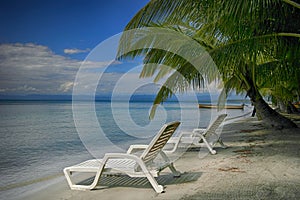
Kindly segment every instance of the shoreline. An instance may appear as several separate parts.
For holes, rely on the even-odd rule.
[[[64,177],[52,180],[52,184],[44,182],[37,184],[31,186],[27,194],[22,195],[19,199],[42,199],[46,200],[55,199],[118,199],[121,195],[123,199],[180,199],[184,200],[195,199],[300,199],[300,193],[300,163],[300,129],[282,130],[277,130],[265,129],[261,122],[257,121],[256,118],[247,118],[225,125],[223,129],[222,138],[224,143],[230,147],[224,150],[216,145],[217,155],[209,155],[205,149],[194,148],[189,150],[180,158],[175,163],[176,168],[181,172],[185,172],[182,177],[176,180],[169,176],[168,173],[162,173],[162,178],[157,181],[164,183],[166,193],[158,194],[148,185],[141,187],[123,184],[112,185],[107,188],[90,191],[74,191],[70,190]],[[299,127],[300,116],[296,122]],[[43,188],[37,189],[43,185]]]

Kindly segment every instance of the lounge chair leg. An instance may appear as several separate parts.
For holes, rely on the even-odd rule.
[[[223,142],[221,138],[220,137],[218,141],[219,143],[223,149],[226,149],[227,147]]]
[[[172,162],[169,166],[170,169],[174,177],[180,177],[181,176],[181,172],[177,171],[174,166]]]
[[[216,150],[210,149],[209,149],[212,155],[213,153],[213,155],[217,154]]]
[[[163,186],[158,184],[154,177],[149,173],[146,173],[146,176],[152,186],[157,193],[161,193],[164,192],[164,188]]]
[[[66,178],[69,185],[72,190],[90,190],[94,189],[97,185],[98,182],[101,176],[105,165],[108,159],[104,159],[104,163],[100,166],[98,171],[96,172],[94,180],[91,185],[77,185],[73,183],[71,179],[71,175],[73,170],[70,168],[66,168],[63,170]]]
[[[70,170],[66,169],[64,169],[64,173],[70,188],[72,188],[74,184],[73,183],[71,179],[71,174]]]
[[[211,154],[215,155],[217,153],[216,150],[214,150],[212,146],[208,143],[206,145],[209,150]]]
[[[70,169],[64,169],[64,173],[70,188],[73,190],[89,190],[92,189],[88,186],[82,185],[77,185],[73,183],[71,179],[71,175],[72,173]]]
[[[158,184],[154,177],[148,170],[143,162],[138,160],[137,163],[152,186],[157,193],[161,193],[164,192],[164,188],[163,186]]]
[[[217,152],[215,150],[214,151],[212,147],[207,141],[203,135],[200,135],[200,136],[205,144],[209,150],[211,154],[215,155]]]
[[[181,173],[175,169],[175,168],[172,162],[170,162],[170,161],[166,154],[164,153],[166,152],[161,151],[160,154],[164,160],[166,162],[170,164],[168,166],[169,168],[173,174],[174,177],[180,177],[181,175]]]
[[[98,183],[100,178],[102,174],[103,169],[105,164],[103,166],[102,164],[101,170],[99,170],[96,174],[93,182],[90,186],[91,189],[93,189],[97,186],[97,182]]]

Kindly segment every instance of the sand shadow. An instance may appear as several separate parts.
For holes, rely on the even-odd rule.
[[[152,188],[147,178],[143,177],[130,177],[127,175],[103,175],[98,183],[96,188],[94,189],[102,189],[103,187],[107,188],[120,187],[144,188]],[[165,186],[192,182],[196,181],[201,177],[202,173],[200,172],[185,172],[179,177],[175,177],[171,174],[161,175],[160,176],[156,178],[158,184]],[[78,183],[79,184],[85,185],[89,185],[93,182],[94,178],[95,177],[91,177],[87,179]]]

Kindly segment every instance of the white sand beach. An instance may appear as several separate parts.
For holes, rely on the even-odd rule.
[[[180,199],[184,200],[193,199],[300,199],[300,129],[282,130],[275,130],[265,129],[261,122],[254,118],[248,118],[228,125],[224,126],[222,137],[225,144],[230,147],[226,149],[215,147],[218,153],[214,155],[207,154],[203,149],[195,148],[188,151],[179,159],[175,163],[176,168],[182,172],[184,172],[180,178],[174,178],[167,172],[163,174],[157,181],[165,186],[165,193],[157,194],[145,180],[127,181],[131,179],[127,177],[107,177],[115,180],[111,185],[105,177],[101,182],[107,182],[108,187],[89,191],[74,191],[70,190],[63,175],[47,186],[41,187],[44,183],[37,184],[41,189],[30,192],[22,199],[38,200],[59,199],[67,200],[100,199],[104,200],[113,199],[142,199],[146,200],[151,199],[163,200],[170,199]],[[299,126],[300,116],[293,117]]]

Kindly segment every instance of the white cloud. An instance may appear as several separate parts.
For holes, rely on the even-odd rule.
[[[12,92],[19,91],[28,92],[32,92],[32,91],[36,92],[39,90],[35,88],[27,85],[22,85],[24,86],[20,86],[16,88],[2,88],[1,87],[0,92]]]
[[[66,92],[71,91],[72,88],[74,84],[73,82],[68,81],[60,85],[59,91]]]
[[[81,49],[74,48],[72,49],[64,49],[64,53],[67,54],[72,54],[85,53],[90,51],[90,49],[81,50]]]
[[[0,92],[3,94],[31,94],[35,93],[42,94],[62,94],[66,93],[71,94],[71,83],[73,83],[77,72],[81,64],[81,61],[68,58],[54,53],[48,47],[31,43],[23,44],[18,43],[16,44],[0,44]],[[91,62],[87,64],[93,68],[101,69],[104,65],[103,63]]]
[[[72,94],[73,86],[76,85],[79,93],[84,94],[94,92],[96,87],[98,93],[111,93],[115,88],[119,88],[119,91],[123,93],[132,93],[134,90],[144,86],[152,81],[147,80],[139,80],[139,70],[133,69],[125,74],[116,70],[115,73],[116,65],[120,64],[120,68],[122,67],[122,63],[118,61],[84,61],[84,69],[80,71],[81,75],[77,83],[74,83],[77,73],[82,63],[82,61],[71,59],[67,57],[56,54],[46,46],[29,43],[25,44],[18,44],[0,44],[0,94]],[[102,72],[108,64],[112,64],[114,70],[104,73]],[[141,90],[146,93],[151,90]],[[122,84],[121,86],[117,86],[117,84]]]

